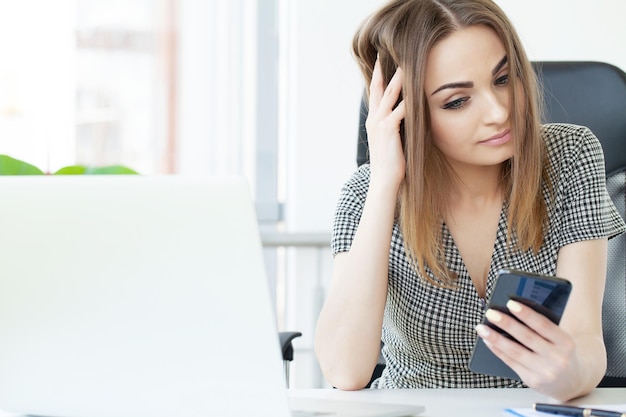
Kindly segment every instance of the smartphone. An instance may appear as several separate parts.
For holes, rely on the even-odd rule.
[[[499,271],[497,280],[487,308],[491,308],[515,318],[506,307],[507,301],[511,299],[522,303],[540,313],[556,324],[559,323],[570,295],[572,286],[570,282],[564,279],[545,275],[541,275],[512,269],[504,269]],[[469,367],[473,372],[519,380],[519,376],[507,365],[492,353],[482,339],[478,336],[469,363]],[[514,338],[490,322],[484,317],[482,323],[517,342]]]

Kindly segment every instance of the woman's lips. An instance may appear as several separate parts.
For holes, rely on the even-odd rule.
[[[486,140],[479,142],[481,144],[497,146],[497,145],[501,145],[510,141],[511,138],[510,133],[510,128],[505,131],[497,134]]]

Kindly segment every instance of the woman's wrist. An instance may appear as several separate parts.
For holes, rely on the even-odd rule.
[[[395,203],[403,178],[394,178],[393,176],[373,175],[370,178],[368,194],[375,194],[379,198],[393,198],[394,202]]]

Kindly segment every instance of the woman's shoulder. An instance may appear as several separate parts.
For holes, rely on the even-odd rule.
[[[569,181],[586,172],[594,171],[603,172],[604,168],[604,156],[601,144],[588,127],[578,125],[561,123],[553,123],[542,125],[542,136],[546,144],[551,174],[554,181],[557,177],[564,181]]]
[[[542,126],[542,136],[546,144],[550,159],[562,159],[575,160],[581,157],[590,156],[594,159],[602,155],[602,148],[600,142],[589,128],[584,126],[572,124],[560,123],[550,123]]]
[[[343,185],[337,205],[336,212],[336,216],[343,216],[349,213],[349,217],[359,218],[361,214],[366,199],[369,186],[370,170],[369,164],[364,164],[357,169]]]
[[[363,164],[354,172],[346,182],[343,187],[344,192],[348,191],[358,196],[363,196],[363,198],[367,195],[370,179],[370,164]]]
[[[549,149],[568,148],[575,148],[580,146],[587,142],[598,142],[598,140],[588,127],[573,124],[563,123],[551,123],[542,125],[541,134]]]
[[[546,123],[548,124],[543,124],[541,129],[542,135],[545,139],[562,140],[574,140],[584,135],[588,131],[590,131],[588,127],[580,125],[565,123]]]

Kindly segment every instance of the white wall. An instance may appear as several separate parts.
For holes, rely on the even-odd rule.
[[[287,210],[288,230],[298,232],[330,232],[333,214],[340,187],[356,167],[356,148],[359,102],[363,87],[361,77],[350,53],[351,38],[358,24],[375,8],[385,2],[380,0],[289,0],[290,13],[289,46],[287,84],[289,99],[287,113],[288,158]],[[620,0],[496,0],[514,22],[532,60],[595,60],[609,62],[626,70],[626,26],[622,20],[626,14],[626,1]],[[329,280],[332,263],[329,252],[323,252],[318,260],[309,251],[297,256],[290,267],[292,300],[289,327],[301,330],[305,335],[296,342],[297,351],[294,366],[294,387],[316,386],[319,382],[311,349],[317,308],[315,275],[321,267],[324,286]]]
[[[288,209],[289,227],[299,230],[328,230],[331,224],[335,201],[341,185],[356,166],[355,157],[359,104],[362,91],[362,80],[351,54],[351,39],[358,25],[374,7],[380,4],[380,0],[301,0],[290,3],[292,24],[289,36],[292,37],[289,60],[289,83],[287,87],[296,93],[291,95],[292,100],[287,117],[291,122],[289,160]]]
[[[626,14],[626,1],[619,0],[495,0],[513,21],[526,48],[531,60],[584,60],[608,62],[626,71],[626,25],[624,21]]]

